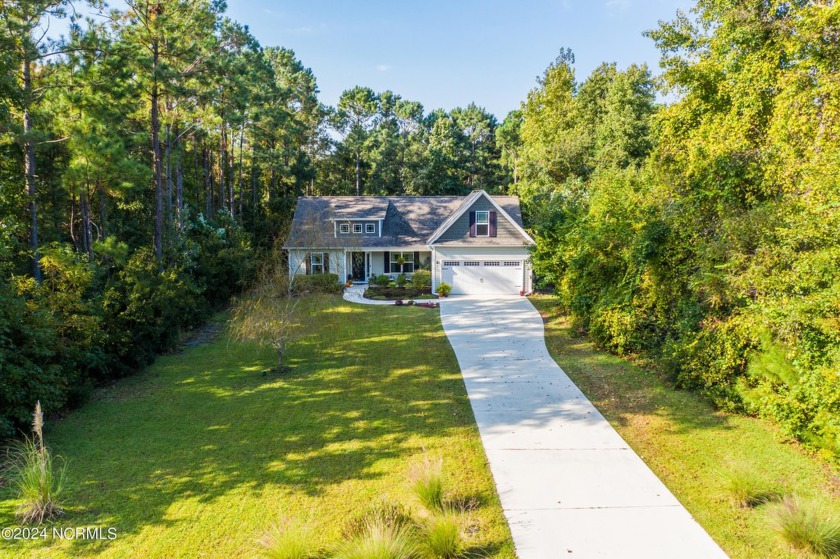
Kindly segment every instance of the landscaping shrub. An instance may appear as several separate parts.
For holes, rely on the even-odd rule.
[[[728,470],[725,477],[726,487],[730,500],[734,506],[742,508],[754,507],[781,497],[782,492],[764,479],[752,469],[744,465],[737,465]]]
[[[442,559],[454,559],[462,553],[464,545],[458,516],[451,512],[433,514],[423,522],[423,541],[431,557]]]
[[[434,459],[426,456],[424,459],[414,464],[411,469],[409,476],[412,484],[412,490],[422,504],[430,511],[435,511],[439,512],[444,510],[444,486],[443,463],[442,458]]]
[[[311,275],[299,275],[295,276],[293,284],[293,290],[299,294],[338,294],[343,293],[344,285],[339,283],[337,274],[313,274]]]
[[[448,296],[451,292],[452,288],[449,284],[443,282],[437,286],[437,290],[438,294],[443,295],[444,297]]]
[[[379,276],[376,279],[376,285],[383,288],[389,286],[389,285],[391,281],[389,276],[384,274]]]
[[[393,526],[380,519],[371,518],[365,524],[360,534],[345,541],[333,555],[334,559],[414,559],[419,557],[419,548],[414,531],[409,526]]]
[[[382,297],[385,299],[414,299],[430,293],[428,289],[421,289],[414,287],[369,287],[365,292],[365,297],[369,298],[378,297]]]
[[[401,273],[396,277],[395,282],[398,287],[404,287],[408,281],[406,276],[405,273]]]
[[[40,402],[37,402],[33,417],[33,435],[15,444],[9,451],[3,472],[11,481],[21,502],[17,512],[18,519],[24,524],[35,523],[40,524],[63,513],[60,498],[64,488],[66,468],[65,463],[59,467],[50,450],[45,446],[43,438],[43,416]]]
[[[771,521],[775,530],[781,535],[784,540],[797,549],[828,557],[840,555],[840,523],[830,517],[818,506],[806,503],[796,496],[786,497],[777,507],[772,510]]]
[[[415,271],[412,275],[411,282],[412,286],[422,290],[430,289],[431,285],[431,275],[430,271],[420,269]]]
[[[342,534],[345,539],[353,539],[362,536],[369,525],[373,523],[393,528],[400,529],[409,528],[413,523],[410,513],[401,503],[383,498],[377,501],[361,514],[350,519],[342,530]]]
[[[321,550],[317,549],[313,544],[316,535],[314,529],[309,525],[296,522],[288,518],[283,518],[273,525],[269,531],[258,541],[262,548],[262,556],[268,559],[314,559],[321,556]]]

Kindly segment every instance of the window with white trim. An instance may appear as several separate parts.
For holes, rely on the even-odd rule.
[[[456,261],[444,261],[443,264],[443,266],[450,267],[454,267],[459,266],[460,263]]]
[[[339,225],[339,232],[342,234],[349,234],[350,232],[350,224],[348,223],[343,223]]]
[[[310,274],[321,274],[325,273],[324,264],[324,253],[312,253],[310,256]]]
[[[353,227],[353,232],[354,234],[358,234],[362,233],[362,224],[358,223],[354,223],[352,227]]]
[[[414,259],[414,252],[390,252],[390,273],[413,273],[415,264]]]
[[[483,264],[488,267],[496,267],[501,265],[501,263],[497,261],[485,261]]]
[[[489,237],[490,231],[489,232],[490,222],[490,211],[476,211],[475,216],[475,228],[477,237]]]
[[[370,234],[375,234],[376,232],[376,224],[372,223],[369,223],[365,224],[365,233]]]
[[[480,266],[480,262],[474,261],[468,261],[464,262],[464,264],[465,267],[475,267]]]
[[[518,267],[520,266],[520,262],[514,261],[506,261],[502,264],[506,267]]]

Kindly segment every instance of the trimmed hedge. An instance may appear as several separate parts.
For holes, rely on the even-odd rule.
[[[430,288],[418,288],[409,286],[407,287],[369,287],[365,292],[364,297],[372,299],[375,297],[382,297],[395,300],[416,298],[425,295],[431,295]]]

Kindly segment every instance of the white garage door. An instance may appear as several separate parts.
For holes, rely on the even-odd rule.
[[[452,286],[452,294],[518,294],[522,288],[523,276],[523,261],[481,260],[483,261],[444,261],[442,268],[442,280]]]

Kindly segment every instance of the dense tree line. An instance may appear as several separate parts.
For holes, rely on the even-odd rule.
[[[521,196],[539,243],[534,259],[542,280],[553,285],[560,301],[601,346],[621,354],[644,355],[670,374],[681,387],[702,390],[720,407],[774,419],[788,435],[833,456],[840,456],[840,153],[840,97],[838,93],[840,7],[831,2],[749,2],[742,0],[701,0],[691,15],[682,14],[648,33],[663,52],[663,87],[677,101],[659,107],[654,101],[654,81],[644,66],[620,70],[605,64],[580,84],[575,81],[571,53],[565,52],[549,67],[516,116],[511,136],[519,139],[511,158],[521,179],[514,188]]]

